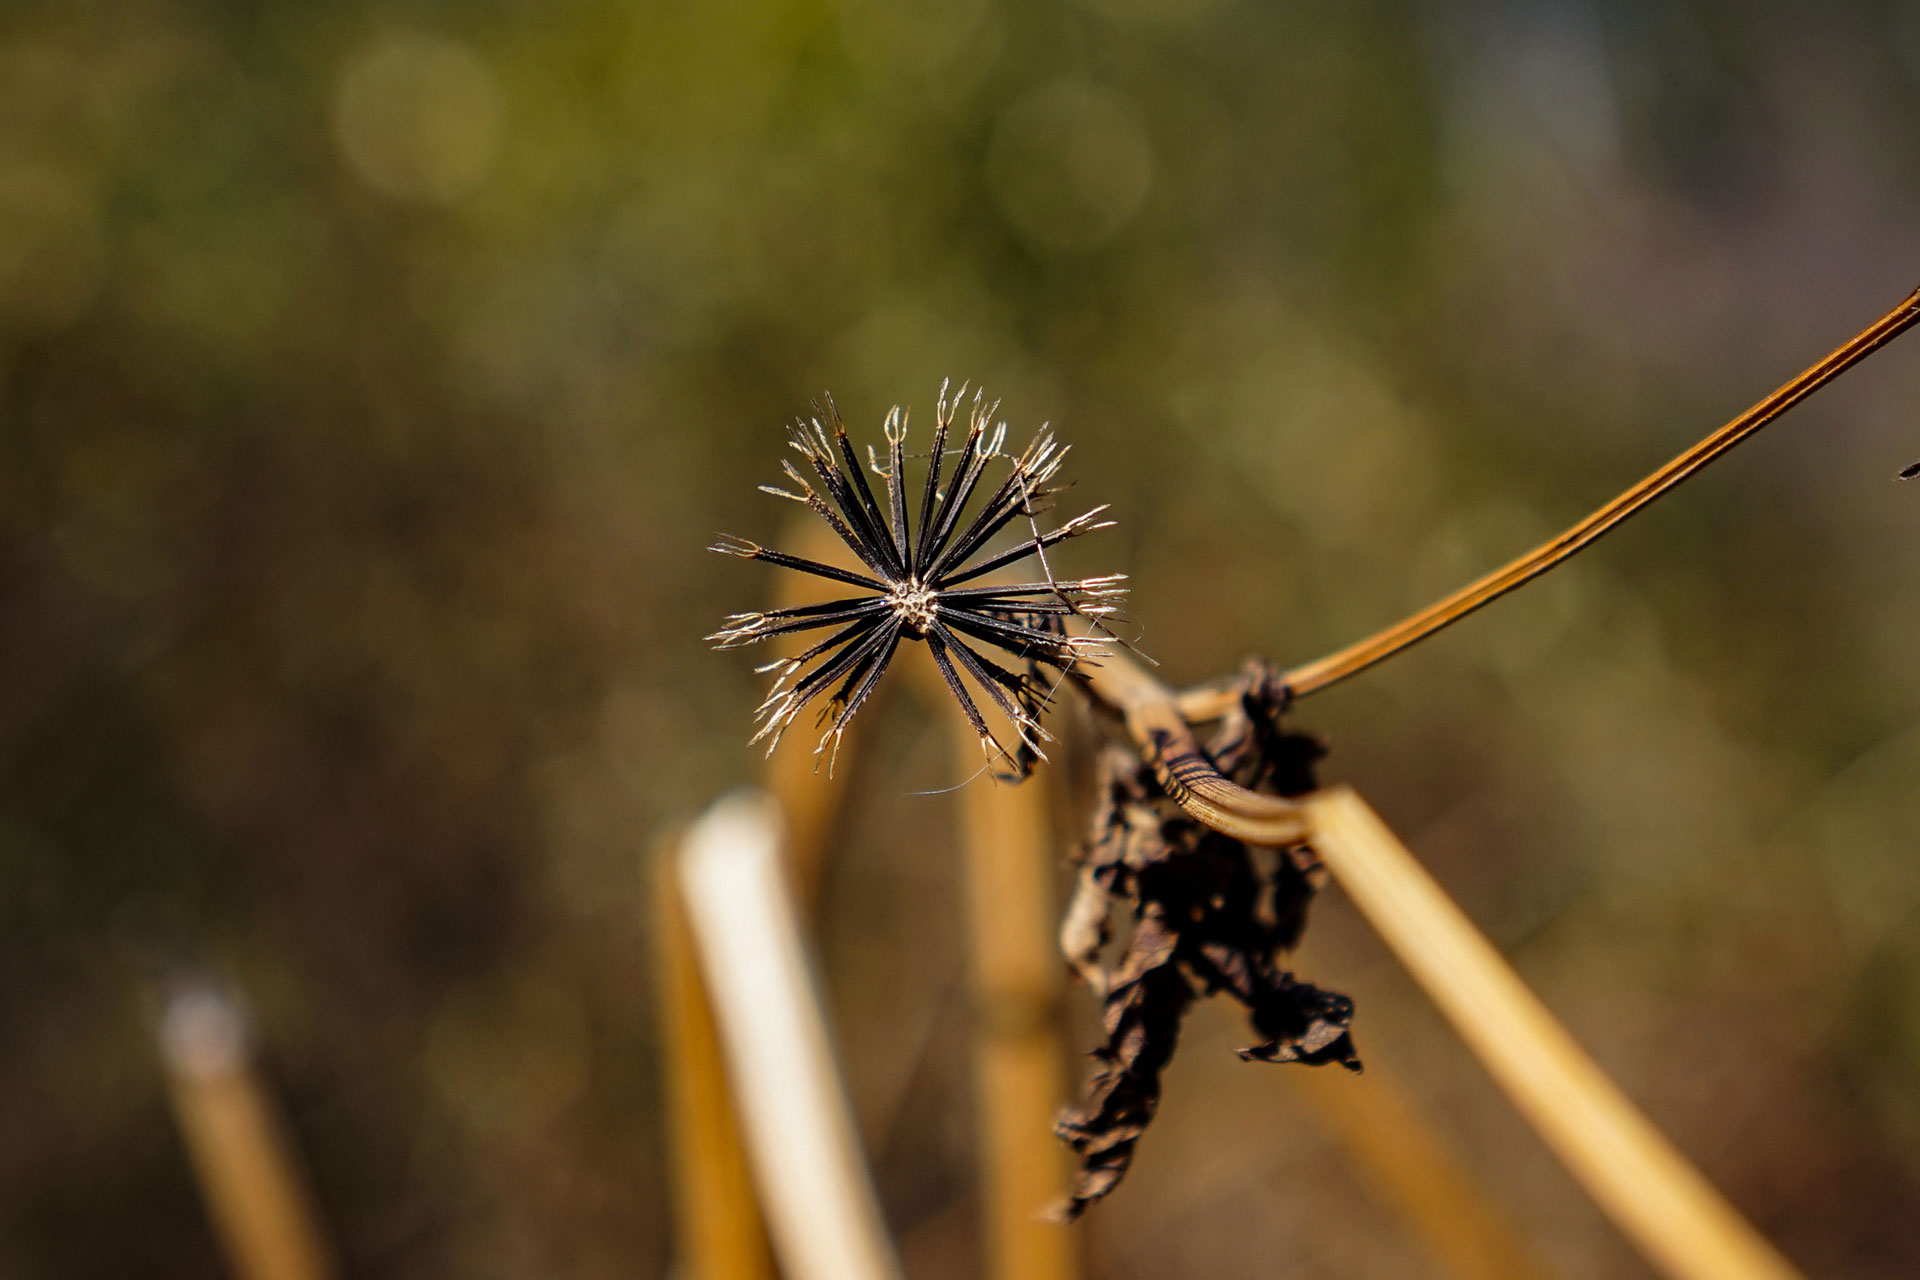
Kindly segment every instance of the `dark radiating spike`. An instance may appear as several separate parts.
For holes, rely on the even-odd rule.
[[[888,638],[889,629],[883,629],[872,638],[872,642],[864,645],[858,660],[844,670],[840,684],[819,710],[815,719],[816,726],[830,726],[851,696],[854,689],[872,669],[883,652],[890,654],[891,642]]]
[[[1125,589],[1117,584],[1125,580],[1126,575],[1108,575],[1085,579],[982,586],[949,589],[943,587],[940,593],[944,599],[961,600],[1000,596],[1009,597],[1040,596],[1063,592],[1069,595],[1085,594],[1095,599],[1113,598],[1125,594]]]
[[[844,674],[865,656],[882,645],[884,635],[890,630],[897,629],[897,624],[888,619],[878,627],[804,675],[794,687],[793,693],[809,699]]]
[[[974,611],[994,616],[1028,614],[1055,616],[1083,616],[1095,618],[1114,611],[1111,606],[1092,604],[1073,599],[1073,593],[1068,593],[1068,601],[994,597],[967,600],[966,607]]]
[[[886,641],[850,698],[844,698],[845,686],[840,692],[842,705],[828,733],[822,740],[821,746],[825,745],[827,738],[832,738],[837,743],[846,726],[871,695],[889,665],[901,637],[901,628],[897,623],[881,634],[887,635]]]
[[[914,562],[916,577],[922,574],[928,561],[928,550],[934,523],[936,502],[945,446],[953,408],[946,400],[947,382],[943,381],[936,407],[934,433],[920,519],[921,541]]]
[[[870,524],[873,536],[887,551],[895,576],[904,576],[906,563],[899,548],[887,531],[887,521],[868,483],[862,466],[832,399],[829,395],[826,400],[832,423],[832,439],[844,464],[846,478],[855,498]]]
[[[1022,738],[1026,739],[1030,729],[1035,736],[1045,739],[1050,737],[1034,718],[1005,691],[1010,690],[1017,695],[1027,692],[1027,681],[975,651],[951,632],[936,623],[953,656],[996,703],[1004,714],[1019,728]]]
[[[948,512],[952,502],[954,485],[950,483],[946,491],[939,494],[932,520],[923,522],[921,560],[928,563],[943,544],[941,529],[948,521]],[[973,462],[984,428],[976,422],[970,425],[951,473],[953,482],[957,482]]]
[[[883,537],[872,537],[864,528],[866,517],[846,492],[835,468],[816,461],[815,465],[842,511],[851,511],[855,524],[850,524],[798,476],[798,472],[787,462],[788,473],[805,488],[804,503],[821,517],[859,558],[883,578],[890,579],[896,575],[890,562]]]
[[[1091,518],[1108,508],[1104,505],[1088,512],[1036,540],[1029,537],[1026,541],[975,564],[944,576],[940,581],[942,589],[972,580],[1039,551],[1083,534],[1112,526],[1110,522],[1091,523]]]
[[[710,551],[758,560],[879,592],[888,590],[885,584],[859,574],[815,561],[766,548],[731,535],[719,535],[722,541],[712,545]]]
[[[867,544],[859,549],[862,559],[885,566],[878,571],[891,575],[890,561],[881,555],[883,536],[857,499],[842,472],[840,461],[824,427],[817,418],[807,423],[795,424],[790,433],[795,449],[800,452],[825,488],[843,523]],[[786,461],[782,468],[812,495],[813,489]]]
[[[951,628],[1026,658],[1041,660],[1055,666],[1072,666],[1084,657],[1098,655],[1100,642],[1063,636],[986,614],[942,606],[938,614]]]
[[[1045,482],[1054,474],[1067,450],[1054,451],[1052,437],[1046,435],[1037,438],[1014,464],[1012,471],[987,500],[966,531],[944,548],[926,576],[936,580],[950,568],[964,564],[969,557],[1017,516],[1024,514],[1030,517],[1041,513],[1040,499],[1056,491],[1044,489]]]
[[[779,658],[754,668],[757,674],[779,673],[770,692],[770,696],[784,688],[785,682],[813,660],[834,649],[862,640],[877,627],[884,625],[886,618],[881,616],[871,616],[856,620],[832,636],[820,641],[799,654],[784,658]]]
[[[779,636],[838,624],[878,614],[890,607],[885,597],[876,597],[860,603],[836,602],[842,606],[835,611],[779,621],[772,620],[768,615],[734,615],[740,621],[705,638],[719,648],[734,648]]]
[[[1005,756],[1005,751],[991,732],[979,710],[947,655],[945,643],[936,633],[929,633],[927,640],[931,656],[971,726],[983,741],[990,742]]]
[[[771,734],[770,752],[777,744],[786,729],[810,703],[822,694],[831,683],[861,663],[878,649],[890,633],[897,635],[897,623],[877,629],[862,639],[848,645],[829,660],[809,672],[790,690],[781,690],[778,685],[762,705],[763,725],[750,741],[755,742]]]
[[[997,533],[1021,511],[1019,495],[1020,479],[1017,471],[1005,480],[987,500],[965,531],[952,539],[943,547],[935,561],[928,567],[927,578],[935,581],[950,567],[961,564],[980,545]]]
[[[953,474],[953,482],[941,500],[934,530],[929,534],[923,534],[923,555],[930,564],[937,562],[991,454],[984,441],[989,419],[976,411]]]
[[[809,504],[840,531],[846,529],[841,535],[864,561],[872,565],[883,577],[897,577],[897,568],[893,563],[890,544],[883,530],[853,492],[821,427],[817,447],[808,451],[807,458],[844,518],[844,522],[815,497]]]
[[[951,502],[944,518],[942,533],[943,550],[950,541],[961,517],[970,503],[988,464],[996,457],[1002,456],[1000,451],[1004,441],[1005,423],[988,431],[968,472],[956,481]],[[941,552],[936,552],[936,564],[941,559]]]
[[[841,609],[858,606],[877,605],[884,603],[883,599],[859,601],[849,598],[806,605],[786,607],[769,610],[730,615],[725,621],[732,622],[753,619],[776,621],[829,614]],[[994,588],[968,590],[999,590]]]
[[[840,630],[790,658],[778,660],[759,669],[763,671],[780,670],[784,672],[776,683],[776,687],[788,677],[797,673],[809,663],[829,652],[864,639],[868,634],[885,623],[885,617],[868,616],[854,620]]]
[[[890,416],[886,432],[889,448],[889,470],[887,478],[888,505],[894,539],[898,549],[903,569],[914,564],[904,484],[904,445],[907,428],[907,411],[896,409],[895,414]]]

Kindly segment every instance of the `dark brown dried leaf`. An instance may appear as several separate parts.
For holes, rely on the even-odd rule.
[[[1298,942],[1317,881],[1317,865],[1304,847],[1262,854],[1191,819],[1170,802],[1148,767],[1128,750],[1111,746],[1101,758],[1098,802],[1081,854],[1079,886],[1062,924],[1061,943],[1068,962],[1104,997],[1105,1043],[1093,1052],[1097,1067],[1084,1100],[1064,1113],[1055,1128],[1080,1161],[1071,1194],[1051,1211],[1057,1220],[1071,1221],[1119,1184],[1160,1101],[1162,1071],[1174,1052],[1183,1015],[1197,995],[1226,992],[1246,1006],[1260,1042],[1240,1052],[1248,1060],[1360,1067],[1349,1033],[1353,1004],[1345,997],[1297,980],[1278,960]],[[1312,789],[1319,742],[1281,727],[1286,692],[1264,664],[1250,664],[1240,678],[1241,697],[1204,748],[1217,769],[1243,785],[1291,795]],[[1119,962],[1109,971],[1099,963],[1116,905],[1125,907],[1133,922]]]

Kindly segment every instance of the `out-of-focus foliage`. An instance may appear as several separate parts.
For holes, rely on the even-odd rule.
[[[716,528],[772,539],[779,425],[826,386],[858,424],[952,376],[986,382],[1023,435],[1048,418],[1076,445],[1075,475],[1123,520],[1102,555],[1132,573],[1145,646],[1178,682],[1229,671],[1249,651],[1297,661],[1388,620],[1574,517],[1843,338],[1907,290],[1920,260],[1920,5],[1307,3],[1285,0],[364,3],[12,0],[0,10],[0,1274],[202,1276],[219,1264],[161,1096],[144,999],[167,974],[208,969],[243,990],[352,1275],[657,1275],[668,1265],[638,863],[652,833],[748,772],[749,670],[699,642],[721,613],[766,602],[766,583],[701,551]],[[1334,745],[1326,776],[1358,782],[1601,1058],[1784,1248],[1816,1274],[1906,1275],[1920,1252],[1920,660],[1920,501],[1890,477],[1914,456],[1920,347],[1899,346],[1583,560],[1423,649],[1301,708]],[[936,1051],[963,1033],[945,799],[904,793],[959,780],[931,718],[896,698],[824,902],[823,935],[856,1098],[914,1274],[966,1275],[974,1265],[964,1081]],[[1427,1265],[1277,1075],[1224,1053],[1240,1030],[1200,1018],[1131,1179],[1086,1225],[1098,1275],[1410,1275]],[[1561,1275],[1635,1274],[1624,1253],[1334,897],[1296,967],[1356,997],[1361,1046],[1400,1071]]]

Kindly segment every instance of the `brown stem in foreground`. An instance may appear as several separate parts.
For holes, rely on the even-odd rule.
[[[1081,1275],[1080,1239],[1044,1220],[1041,1211],[1068,1193],[1068,1149],[1053,1138],[1053,1122],[1067,1094],[1068,1071],[1059,1015],[1064,969],[1054,944],[1053,873],[1055,859],[1046,793],[1037,779],[1024,786],[973,785],[959,792],[967,906],[965,921],[975,1012],[972,1040],[982,1228],[987,1275],[999,1280],[1074,1280]],[[952,759],[964,770],[980,755],[977,734],[945,693],[930,663],[915,664],[933,696],[947,702],[953,734]]]
[[[235,1274],[243,1280],[330,1280],[336,1273],[332,1251],[314,1209],[311,1193],[283,1118],[253,1058],[245,1015],[232,1000],[210,989],[194,987],[175,994],[165,1005],[158,1030],[170,1095],[202,1193]]]
[[[783,859],[784,820],[776,801],[765,792],[742,790],[720,799],[691,827],[669,863],[670,890],[677,890],[701,979],[709,997],[728,1084],[753,1178],[781,1274],[791,1280],[902,1280],[860,1146]]]
[[[1673,1280],[1799,1280],[1798,1274],[1628,1101],[1358,796],[1342,786],[1314,793],[1298,804],[1246,790],[1220,775],[1197,746],[1181,712],[1218,713],[1209,690],[1179,698],[1122,652],[1082,671],[1085,688],[1096,702],[1125,719],[1129,735],[1173,799],[1193,817],[1248,842],[1280,844],[1306,839],[1356,907],[1407,966],[1526,1118],[1600,1206],[1655,1266]]]
[[[1576,554],[1594,541],[1753,434],[1920,320],[1920,290],[1916,290],[1882,318],[1776,391],[1578,523],[1536,549],[1407,618],[1355,644],[1286,672],[1283,678],[1295,697],[1317,692],[1407,649]]]
[[[1800,1280],[1800,1274],[1748,1223],[1608,1078],[1364,801],[1348,787],[1333,787],[1304,799],[1314,824],[1314,850],[1353,902],[1452,1024],[1521,1113],[1587,1192],[1655,1268],[1673,1280]]]
[[[676,860],[682,833],[676,833],[657,847],[652,861],[656,990],[655,997],[673,1190],[675,1272],[689,1280],[779,1280],[725,1069],[725,1058],[710,996],[704,983],[678,883]]]

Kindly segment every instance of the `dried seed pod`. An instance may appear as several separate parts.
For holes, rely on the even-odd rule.
[[[851,571],[725,536],[710,549],[789,568],[858,588],[862,594],[820,604],[731,615],[709,641],[726,649],[798,632],[834,627],[830,635],[800,653],[757,668],[776,679],[757,713],[756,742],[766,739],[770,754],[788,726],[825,695],[818,721],[826,727],[814,751],[830,763],[848,723],[867,701],[903,641],[923,641],[986,751],[1013,779],[1026,776],[1050,736],[1039,721],[1053,691],[1041,668],[1068,673],[1115,642],[1101,624],[1124,594],[1124,574],[1057,581],[1046,561],[1047,548],[1112,524],[1101,505],[1043,534],[1036,518],[1060,487],[1051,485],[1067,453],[1045,429],[1018,455],[1003,453],[1006,425],[992,422],[997,406],[976,391],[952,471],[945,468],[949,437],[966,391],[950,399],[942,383],[917,528],[910,514],[905,480],[907,417],[897,406],[886,420],[887,461],[872,456],[864,470],[830,397],[816,417],[791,429],[790,441],[812,478],[790,460],[782,465],[794,489],[761,488],[807,506],[822,518],[868,571]],[[977,580],[1030,557],[1038,559],[1044,579],[997,585]],[[980,707],[982,697],[1010,721],[1018,743],[1009,751],[990,730]],[[1008,461],[1009,474],[975,504],[990,464]],[[989,552],[989,543],[1011,526],[1027,533],[1013,546]],[[1069,635],[1064,624],[1069,615],[1089,620],[1101,635]],[[867,469],[886,482],[884,511],[866,477]],[[1013,656],[1016,669],[982,651],[981,644]]]

